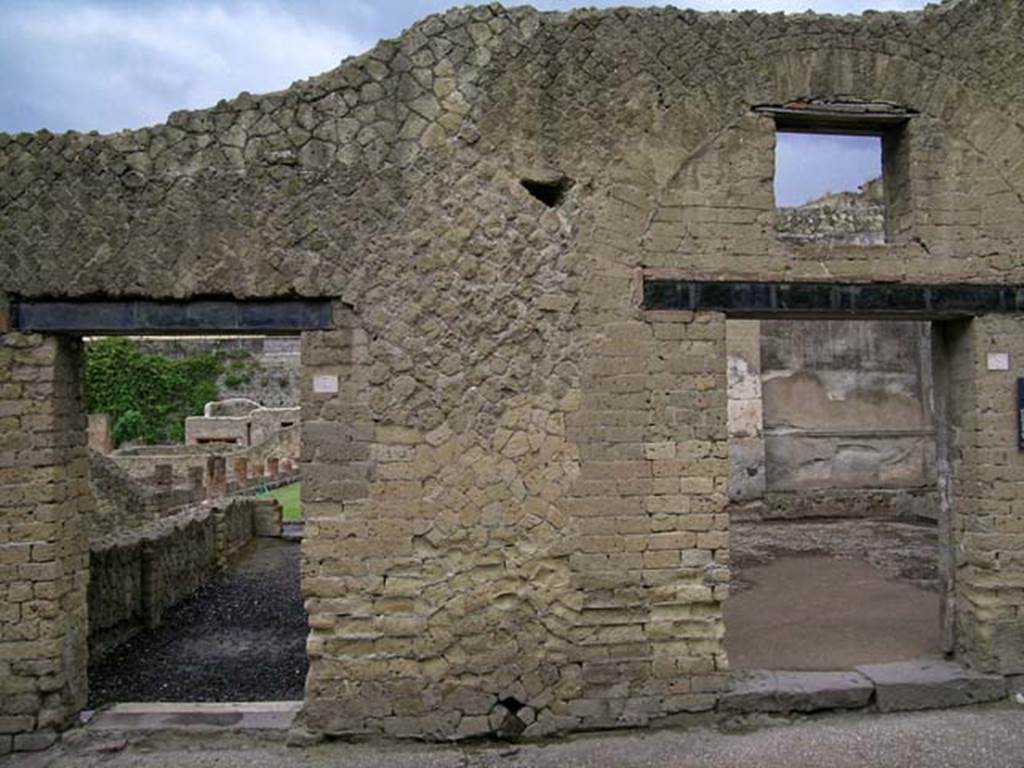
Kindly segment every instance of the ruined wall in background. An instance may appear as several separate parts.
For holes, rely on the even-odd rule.
[[[935,463],[935,422],[932,410],[929,324],[888,321],[765,321],[761,323],[761,348],[766,478],[764,515],[775,517],[804,516],[890,516],[934,518],[937,514]]]
[[[289,427],[274,432],[266,439],[251,447],[234,447],[216,444],[193,445],[139,446],[119,449],[107,457],[135,479],[146,482],[153,478],[157,465],[171,465],[173,481],[176,485],[189,485],[190,471],[202,469],[205,473],[208,458],[215,455],[224,457],[230,469],[238,459],[244,459],[254,478],[265,474],[268,460],[277,458],[281,465],[293,469],[300,455],[301,425],[295,424]]]

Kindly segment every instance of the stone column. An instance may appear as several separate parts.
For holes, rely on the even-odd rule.
[[[267,460],[266,468],[267,466],[267,476],[271,479],[277,478],[279,471],[279,459],[275,458],[271,458]]]
[[[57,732],[70,724],[86,702],[88,545],[83,518],[94,510],[86,448],[86,418],[82,406],[80,341],[11,332],[0,335],[0,751],[42,749],[54,741]]]
[[[165,489],[173,487],[173,465],[169,464],[159,464],[154,466],[154,474],[153,479],[154,483],[157,487]]]
[[[211,456],[207,460],[208,492],[208,498],[216,498],[223,497],[226,493],[227,489],[226,466],[226,460],[222,455]]]
[[[244,486],[248,478],[248,460],[243,457],[241,458],[236,458],[233,463],[234,474],[236,483],[240,486]]]
[[[262,461],[253,461],[250,465],[250,477],[254,479],[260,479],[264,477],[264,466]]]
[[[205,497],[204,479],[205,471],[205,467],[189,467],[188,470],[189,495],[190,503],[194,503],[202,501]]]
[[[102,413],[88,414],[88,443],[90,448],[104,455],[111,453],[114,449],[111,427],[110,418],[109,414]]]

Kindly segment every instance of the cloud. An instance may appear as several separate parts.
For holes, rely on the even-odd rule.
[[[0,14],[0,64],[8,75],[8,85],[0,94],[4,130],[68,129],[109,131],[164,121],[171,109],[208,107],[243,90],[258,92],[282,89],[293,81],[333,68],[343,58],[368,48],[373,41],[359,39],[337,24],[320,24],[315,17],[301,15],[272,4],[238,4],[115,5],[95,2],[70,7],[52,3],[6,6]]]

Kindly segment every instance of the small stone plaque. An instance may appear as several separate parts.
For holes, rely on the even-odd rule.
[[[987,358],[987,367],[989,371],[1008,371],[1010,367],[1010,359],[1008,353],[988,353]]]
[[[313,392],[319,394],[334,394],[339,392],[339,381],[337,376],[333,375],[318,375],[313,377]]]

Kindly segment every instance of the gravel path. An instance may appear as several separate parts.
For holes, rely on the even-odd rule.
[[[159,629],[142,633],[89,666],[90,708],[114,702],[173,701],[249,701],[302,699],[307,665],[305,646],[308,628],[300,587],[299,544],[275,539],[256,539],[234,559],[230,568],[170,612]]]

